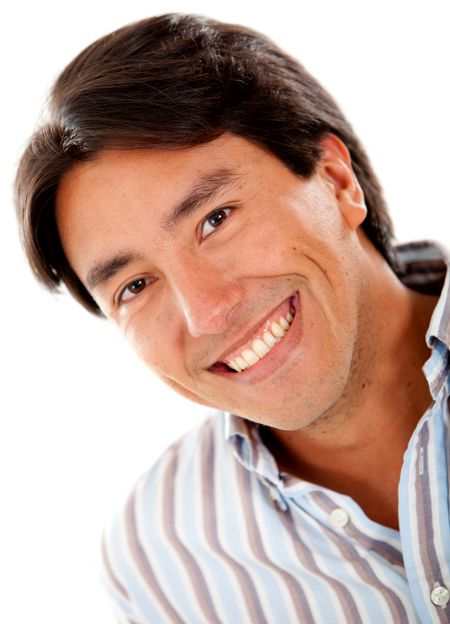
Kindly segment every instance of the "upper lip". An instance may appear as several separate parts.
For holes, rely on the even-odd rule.
[[[218,362],[224,362],[227,354],[231,353],[239,347],[244,344],[248,342],[251,336],[256,333],[257,329],[264,324],[266,320],[270,317],[279,306],[286,301],[292,299],[293,297],[291,294],[289,297],[283,300],[271,309],[272,310],[268,313],[261,319],[253,325],[251,329],[248,330],[244,336],[239,338],[236,342],[223,351],[221,355],[217,358],[213,364],[215,364]]]

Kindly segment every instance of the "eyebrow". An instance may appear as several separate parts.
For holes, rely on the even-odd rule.
[[[177,225],[183,219],[187,217],[207,203],[215,198],[224,191],[235,185],[242,177],[228,169],[220,169],[201,176],[185,198],[171,210],[164,220],[163,225],[164,229],[171,229]]]
[[[120,252],[115,256],[105,261],[101,261],[93,265],[88,272],[86,279],[88,289],[91,291],[95,290],[103,286],[109,281],[123,268],[133,262],[143,260],[143,256],[139,254],[125,251],[124,252]]]
[[[227,189],[237,183],[242,178],[228,169],[220,169],[204,175],[199,178],[193,188],[189,191],[187,196],[176,205],[163,220],[163,228],[172,229],[182,220]],[[104,286],[122,269],[134,262],[142,261],[144,257],[140,254],[125,250],[106,260],[95,263],[88,271],[86,281],[89,291],[97,290]]]

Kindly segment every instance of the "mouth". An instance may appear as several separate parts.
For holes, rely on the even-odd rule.
[[[278,349],[278,345],[284,341],[296,316],[298,305],[298,293],[295,293],[276,308],[251,332],[251,336],[221,357],[221,359],[208,368],[209,372],[234,374],[240,376],[266,358],[270,352]]]

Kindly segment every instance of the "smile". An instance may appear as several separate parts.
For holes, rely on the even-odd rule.
[[[231,372],[239,373],[247,369],[252,367],[265,357],[272,350],[274,346],[281,342],[287,334],[295,316],[295,308],[291,297],[276,308],[255,331],[250,339],[240,345],[225,355],[221,361],[216,363],[211,369],[217,371],[226,369]]]

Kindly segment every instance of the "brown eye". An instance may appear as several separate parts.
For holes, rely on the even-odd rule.
[[[205,238],[221,225],[223,221],[227,219],[232,209],[230,208],[222,208],[211,213],[204,221],[202,225],[202,238]]]
[[[147,278],[138,278],[129,283],[121,292],[119,296],[119,303],[122,303],[128,301],[140,293],[148,284],[150,280]]]

